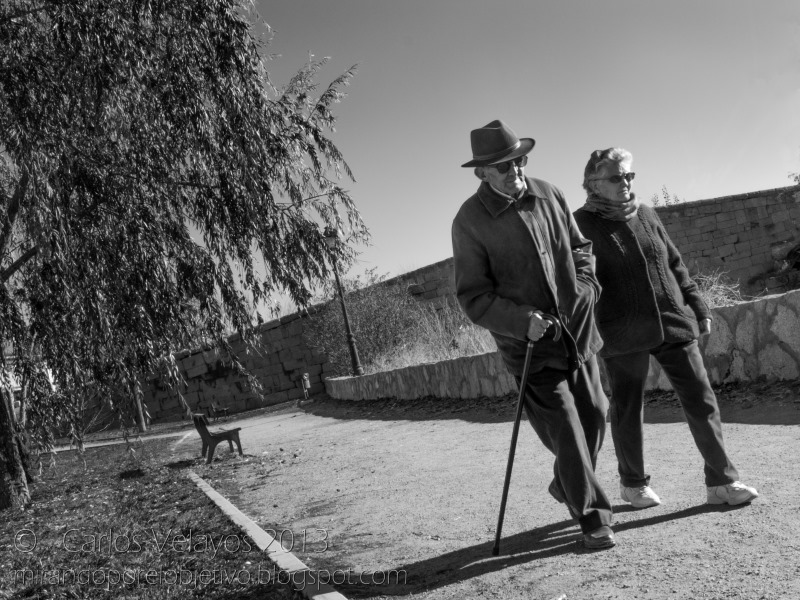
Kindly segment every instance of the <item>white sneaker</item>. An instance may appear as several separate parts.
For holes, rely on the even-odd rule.
[[[657,494],[647,485],[639,487],[626,487],[620,484],[620,492],[622,500],[630,503],[635,508],[646,508],[660,505],[661,501]]]
[[[739,481],[736,481],[731,484],[707,487],[707,504],[722,504],[737,505],[749,502],[760,496],[755,488],[747,486]]]

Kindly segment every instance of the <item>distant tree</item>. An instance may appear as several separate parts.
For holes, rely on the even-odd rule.
[[[355,71],[348,70],[320,93],[314,81],[325,61],[308,62],[282,90],[271,86],[264,63],[264,44],[255,37],[242,0],[5,0],[0,7],[0,341],[5,350],[0,360],[0,385],[9,391],[12,375],[25,383],[29,433],[44,446],[52,442],[48,433],[54,425],[73,426],[79,399],[89,392],[116,399],[115,408],[134,415],[143,428],[141,374],[160,368],[178,381],[178,369],[170,353],[185,343],[205,339],[226,348],[224,332],[235,329],[247,340],[255,305],[271,305],[273,292],[286,293],[298,306],[309,302],[312,290],[329,276],[328,252],[319,226],[330,225],[349,230],[351,242],[367,239],[367,232],[352,201],[337,181],[351,172],[328,135],[336,123],[331,109]],[[20,425],[14,423],[12,411],[0,409],[0,508],[23,505],[29,500]],[[352,251],[344,246],[339,259],[347,259]]]
[[[653,206],[657,207],[661,205],[662,199],[665,206],[668,206],[683,202],[683,199],[679,198],[676,194],[670,194],[670,193],[665,185],[661,189],[661,199],[657,194],[653,194],[650,199]]]
[[[789,173],[788,177],[796,184],[800,185],[800,172],[796,172],[792,173]]]

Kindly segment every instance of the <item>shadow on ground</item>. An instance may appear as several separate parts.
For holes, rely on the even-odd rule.
[[[445,587],[473,578],[519,565],[532,564],[536,561],[561,555],[589,553],[596,552],[584,549],[575,521],[565,520],[501,539],[499,556],[491,556],[493,541],[474,545],[417,562],[402,565],[392,570],[371,574],[379,583],[371,585],[356,584],[336,586],[348,597],[365,598],[380,596],[403,596]],[[701,504],[673,512],[615,524],[614,529],[616,533],[647,527],[675,520],[689,518],[706,513],[735,511],[742,507],[718,506]],[[626,504],[613,507],[616,513],[639,512]],[[401,574],[407,575],[405,582]]]
[[[426,398],[413,400],[379,399],[363,401],[337,400],[324,395],[302,404],[302,410],[316,416],[340,419],[393,420],[427,421],[459,419],[470,422],[488,423],[511,422],[514,417],[517,398],[515,394],[497,398],[457,399]],[[800,425],[800,381],[750,382],[736,384],[728,384],[715,388],[724,422],[749,424]],[[656,391],[646,394],[645,423],[672,423],[685,421],[681,407],[673,392]]]

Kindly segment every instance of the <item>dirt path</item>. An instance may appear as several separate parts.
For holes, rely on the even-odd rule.
[[[239,461],[220,451],[222,461],[196,471],[264,528],[274,529],[303,561],[314,569],[339,570],[339,582],[347,576],[356,583],[335,586],[348,597],[381,598],[409,596],[419,599],[509,598],[558,599],[637,598],[757,599],[800,598],[799,526],[800,491],[793,460],[800,447],[800,384],[734,386],[720,391],[727,446],[745,481],[758,487],[763,496],[751,505],[735,508],[706,506],[701,461],[671,394],[651,395],[647,409],[646,454],[654,488],[665,502],[659,507],[636,512],[618,500],[616,468],[610,435],[600,456],[598,474],[615,503],[618,547],[604,552],[586,552],[578,542],[579,528],[545,490],[551,474],[551,458],[527,425],[521,431],[499,557],[490,557],[514,410],[512,397],[478,402],[442,401],[349,403],[329,401],[311,403],[300,410],[253,421],[241,431],[247,459]],[[176,447],[176,456],[196,456],[193,439]]]

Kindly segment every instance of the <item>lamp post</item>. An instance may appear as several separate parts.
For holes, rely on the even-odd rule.
[[[364,374],[363,368],[360,363],[355,341],[349,321],[344,295],[339,276],[336,256],[333,251],[339,243],[338,231],[331,227],[325,227],[324,236],[326,245],[332,250],[331,255],[331,261],[342,309],[347,341],[351,357],[353,373],[354,376],[360,376]]]

